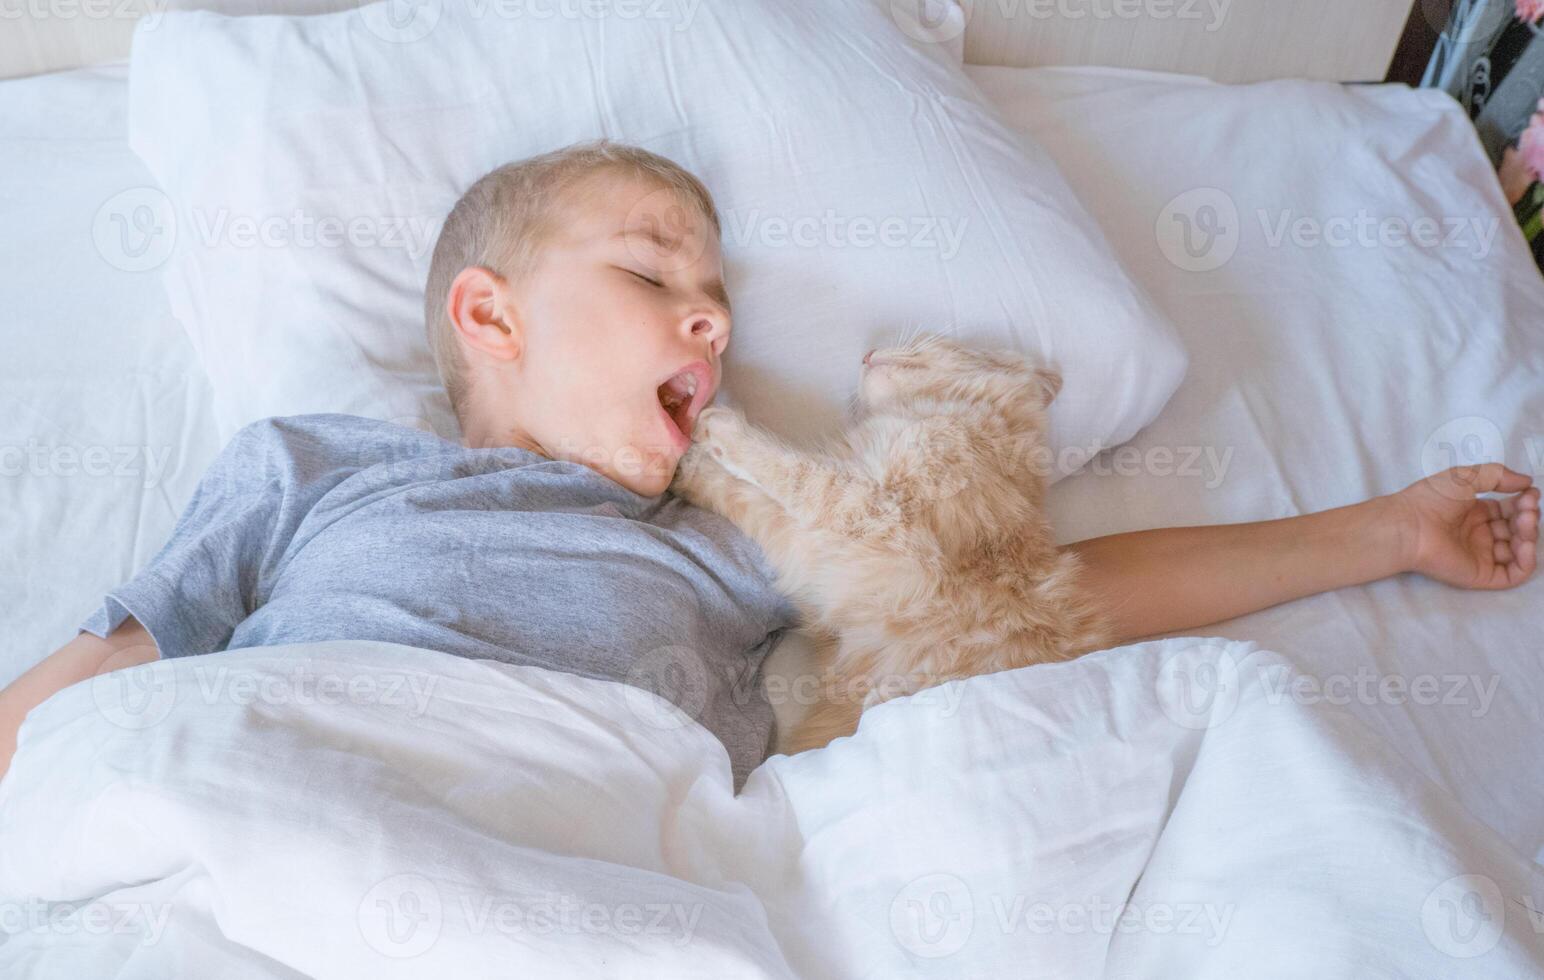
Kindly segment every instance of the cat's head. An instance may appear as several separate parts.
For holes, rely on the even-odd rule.
[[[1029,413],[1038,418],[1060,391],[1061,375],[1040,365],[1033,357],[1017,353],[976,350],[936,335],[927,335],[897,347],[874,349],[864,359],[858,393],[859,406],[868,413],[899,413],[924,417],[949,412],[954,405],[988,406],[1007,414]]]

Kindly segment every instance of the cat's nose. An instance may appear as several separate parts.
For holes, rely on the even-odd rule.
[[[869,365],[871,357],[877,352],[877,348],[875,349],[870,349],[864,356],[862,360],[865,365]]]

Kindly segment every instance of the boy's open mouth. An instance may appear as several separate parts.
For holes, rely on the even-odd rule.
[[[656,392],[663,414],[679,436],[681,444],[689,444],[695,419],[712,395],[714,389],[712,370],[706,362],[698,361],[684,367],[658,385]]]

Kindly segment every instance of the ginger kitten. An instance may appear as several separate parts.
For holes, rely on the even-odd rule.
[[[817,644],[821,675],[834,680],[798,725],[779,740],[779,751],[799,752],[855,731],[860,713],[870,704],[958,678],[1075,657],[1106,644],[1103,619],[1078,584],[1079,559],[1057,549],[1043,510],[1047,408],[1061,386],[1060,377],[1021,355],[976,351],[937,337],[925,337],[901,347],[872,351],[864,360],[857,399],[858,419],[822,452],[797,451],[725,408],[707,408],[696,421],[693,446],[680,463],[672,489],[688,501],[724,515],[760,545]]]

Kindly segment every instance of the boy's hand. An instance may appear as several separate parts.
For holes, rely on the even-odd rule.
[[[1507,589],[1525,582],[1535,569],[1540,509],[1540,489],[1530,487],[1532,478],[1495,463],[1451,468],[1422,480],[1389,497],[1403,523],[1407,568],[1447,584],[1466,589]],[[1494,491],[1516,495],[1505,499],[1477,499],[1475,494]]]

